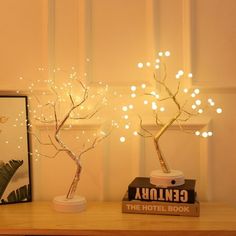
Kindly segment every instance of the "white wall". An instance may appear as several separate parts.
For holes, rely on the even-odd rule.
[[[236,100],[235,93],[235,69],[234,62],[236,58],[235,54],[236,46],[236,25],[235,16],[236,4],[234,0],[220,1],[215,1],[209,0],[205,1],[202,0],[198,1],[192,1],[192,32],[191,36],[192,46],[192,66],[193,70],[196,75],[195,85],[199,85],[206,89],[206,92],[218,97],[218,100],[224,108],[224,113],[222,117],[215,117],[213,121],[213,127],[215,131],[215,135],[213,139],[211,161],[211,168],[213,197],[215,200],[228,201],[235,205],[235,193],[236,187],[234,182],[235,174],[234,168],[235,164],[235,149],[234,145],[235,135],[234,129],[235,129],[234,117],[235,113],[234,109]]]
[[[0,76],[1,86],[0,90],[15,90],[19,89],[19,77],[24,76],[25,80],[21,81],[23,90],[28,85],[30,80],[32,81],[37,79],[37,69],[47,62],[47,0],[37,1],[24,0],[20,1],[15,0],[1,1],[0,18],[1,39],[0,48],[1,55],[0,59],[1,65]]]
[[[234,168],[236,163],[234,154],[235,126],[234,118],[235,96],[234,61],[235,41],[235,13],[236,4],[234,0],[221,1],[205,0],[192,1],[188,0],[85,0],[54,0],[46,1],[11,1],[4,2],[5,11],[0,14],[1,27],[4,31],[4,36],[0,40],[0,46],[3,52],[0,58],[2,66],[0,90],[27,89],[28,80],[19,87],[17,77],[26,74],[28,78],[37,77],[38,73],[31,69],[48,64],[68,70],[74,65],[82,76],[85,72],[89,75],[83,79],[92,84],[102,80],[125,94],[128,86],[137,82],[149,82],[150,73],[140,73],[135,66],[138,61],[152,60],[157,50],[170,50],[173,56],[171,57],[170,74],[182,68],[193,71],[195,76],[191,85],[201,87],[201,91],[207,95],[217,97],[217,102],[224,108],[223,116],[214,116],[211,123],[206,120],[188,124],[187,129],[194,130],[200,127],[213,126],[214,136],[208,141],[187,136],[176,131],[177,127],[169,131],[163,141],[163,150],[174,167],[182,169],[188,178],[197,178],[198,192],[202,200],[208,199],[225,201],[235,205],[234,199],[236,186],[235,181],[236,175]],[[128,184],[136,175],[147,175],[152,167],[157,166],[154,149],[152,143],[127,134],[128,140],[124,145],[119,142],[119,138],[123,131],[118,129],[106,141],[86,156],[83,161],[84,169],[78,192],[90,199],[120,200],[126,189]],[[73,174],[73,163],[67,160],[65,156],[59,156],[58,161],[41,158],[37,161],[33,160],[34,195],[35,199],[50,199],[55,195],[65,193]],[[18,12],[10,17],[6,14],[7,10]],[[39,127],[38,132],[44,138],[45,130]],[[89,131],[97,130],[97,126],[90,125]],[[152,128],[154,123],[147,121],[146,125]],[[66,141],[71,136],[66,133]],[[91,59],[89,63],[85,62],[87,58]],[[20,39],[17,32],[20,28]],[[14,59],[9,61],[9,55]],[[76,128],[70,132],[76,132]]]

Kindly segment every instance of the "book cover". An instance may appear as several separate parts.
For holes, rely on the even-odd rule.
[[[150,183],[150,178],[146,177],[137,177],[129,184],[128,189],[128,200],[152,201],[166,202],[181,203],[195,203],[195,183],[196,181],[192,179],[186,179],[184,185],[172,187],[162,188],[164,187],[158,187]]]
[[[188,216],[197,217],[200,215],[200,204],[197,200],[193,203],[192,204],[182,203],[160,202],[156,201],[148,201],[128,200],[128,194],[126,194],[123,199],[122,202],[122,213],[144,214],[168,215],[184,216]]]

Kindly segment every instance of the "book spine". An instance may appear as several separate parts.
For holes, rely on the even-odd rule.
[[[152,201],[152,202],[137,201],[133,201],[123,200],[122,203],[122,212],[125,213],[147,214],[166,215],[188,216],[198,217],[200,214],[200,206],[199,202],[196,201],[195,203],[191,204],[174,203],[160,202],[156,202]]]
[[[195,196],[196,194],[194,190],[181,189],[167,188],[160,188],[136,187],[128,187],[128,198],[129,200],[150,201],[167,202],[180,203],[194,203],[195,201]]]

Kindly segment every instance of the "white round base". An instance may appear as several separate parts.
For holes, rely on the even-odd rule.
[[[53,199],[53,201],[54,209],[59,212],[80,212],[85,210],[86,208],[86,200],[84,197],[80,196],[75,196],[75,197],[71,199],[67,199],[65,195],[63,196],[58,196]]]
[[[161,170],[155,170],[150,173],[150,183],[157,186],[162,187],[166,187],[179,186],[184,184],[185,183],[185,179],[183,174],[184,173],[178,170],[171,170],[171,172],[169,173],[165,173]]]

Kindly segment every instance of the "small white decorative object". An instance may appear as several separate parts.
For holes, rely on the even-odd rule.
[[[87,201],[86,201],[85,197],[79,196],[75,196],[71,199],[69,199],[65,196],[67,195],[62,195],[64,196],[58,196],[53,199],[53,203],[54,207],[55,210],[61,212],[80,212],[85,210],[86,209],[86,205]]]
[[[150,173],[150,183],[157,186],[162,187],[176,186],[180,186],[184,184],[185,182],[185,180],[183,172],[178,170],[170,170],[170,172],[169,173],[165,173],[161,170],[155,170]]]

